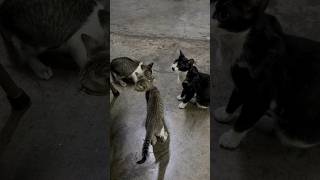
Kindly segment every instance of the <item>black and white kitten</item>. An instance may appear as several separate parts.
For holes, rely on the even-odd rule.
[[[182,101],[179,105],[179,108],[184,109],[190,101],[191,99],[195,97],[196,104],[199,108],[203,108],[206,109],[209,107],[210,103],[210,75],[203,73],[199,72],[197,68],[194,66],[189,70],[188,71],[186,77],[182,84],[183,88],[183,90],[180,96],[182,97]]]
[[[236,148],[249,131],[266,112],[270,113],[275,121],[275,129],[282,142],[289,145],[306,148],[320,143],[320,86],[319,82],[320,78],[320,43],[300,37],[289,35],[283,32],[280,24],[275,17],[264,12],[268,4],[268,0],[248,0],[244,1],[232,0],[217,0],[215,5],[216,9],[213,17],[217,19],[219,23],[219,27],[231,32],[239,32],[249,30],[241,55],[235,62],[231,68],[231,72],[235,87],[231,95],[227,106],[217,109],[214,113],[215,119],[221,122],[226,122],[231,121],[236,110],[241,107],[240,115],[237,117],[232,129],[222,135],[219,142],[222,147],[229,148]]]

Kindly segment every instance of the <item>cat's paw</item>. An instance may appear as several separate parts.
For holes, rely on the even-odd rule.
[[[185,107],[186,107],[188,103],[185,103],[181,102],[178,107],[181,109],[185,109]]]
[[[214,112],[214,119],[219,122],[223,123],[227,123],[233,120],[233,115],[226,112],[226,107],[221,107],[217,109]]]
[[[164,129],[166,128],[162,128],[159,136],[161,142],[163,143],[167,140],[168,136],[168,132]]]
[[[184,98],[180,95],[178,95],[177,98],[178,101],[182,101]]]
[[[39,78],[44,80],[48,80],[53,76],[53,72],[51,68],[39,62],[39,63],[34,64],[30,64],[30,66],[33,71]]]
[[[242,139],[245,137],[246,133],[247,132],[236,132],[232,129],[226,132],[220,137],[219,141],[219,145],[224,148],[229,149],[233,149],[237,148],[240,144]]]
[[[120,86],[125,87],[127,86],[127,83],[123,82],[125,81],[119,80],[119,82]]]
[[[208,109],[208,106],[204,106],[200,104],[197,102],[196,103],[197,107],[203,109]]]

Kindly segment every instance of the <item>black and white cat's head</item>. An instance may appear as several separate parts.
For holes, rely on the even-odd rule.
[[[180,53],[178,59],[176,59],[173,63],[171,67],[172,71],[179,72],[179,71],[182,72],[186,72],[193,66],[194,62],[194,60],[193,59],[189,59],[185,56],[181,50],[180,49]]]
[[[210,2],[215,6],[215,10],[212,17],[218,21],[219,27],[228,31],[233,32],[241,32],[245,31],[251,27],[264,12],[268,4],[269,0],[214,0]]]

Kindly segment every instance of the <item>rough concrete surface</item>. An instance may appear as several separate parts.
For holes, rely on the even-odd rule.
[[[218,144],[219,137],[226,131],[231,128],[231,125],[226,125],[220,124],[212,119],[211,124],[211,175],[212,179],[221,180],[268,180],[272,179],[277,180],[289,179],[292,180],[317,180],[320,176],[319,168],[320,164],[319,147],[306,150],[301,150],[284,147],[274,135],[267,126],[269,125],[268,121],[263,120],[257,124],[257,128],[248,134],[238,149],[231,151],[220,148]],[[243,34],[234,34],[224,32],[216,27],[214,21],[212,21],[211,32],[211,70],[215,86],[213,90],[213,109],[226,105],[233,86],[229,74],[229,69],[231,61],[238,55],[243,39]],[[267,11],[277,17],[282,25],[285,32],[320,41],[320,37],[318,32],[320,28],[320,2],[315,0],[302,1],[296,0],[287,1],[271,0],[269,7]]]
[[[178,50],[182,49],[186,56],[195,59],[200,70],[209,73],[210,69],[209,44],[209,1],[195,1],[196,6],[189,1],[176,1],[172,0],[158,1],[135,1],[111,0],[111,59],[122,56],[127,56],[147,63],[154,62],[154,72],[156,79],[155,85],[159,88],[165,107],[165,120],[168,126],[170,135],[170,160],[165,172],[165,179],[172,180],[210,179],[210,118],[209,111],[199,109],[192,104],[188,105],[186,109],[182,110],[178,108],[179,101],[175,97],[183,90],[177,83],[177,75],[173,73],[170,67],[174,59],[178,57]],[[142,165],[135,164],[141,157],[141,151],[145,133],[146,104],[144,93],[135,92],[131,87],[121,88],[121,95],[116,99],[111,111],[113,121],[111,139],[112,152],[111,163],[111,173],[112,179],[152,180],[158,178],[158,171],[163,172],[163,168],[159,168],[159,163],[155,163],[154,154],[150,153],[149,159]],[[156,150],[149,148],[152,153]],[[166,156],[160,159],[161,163]]]

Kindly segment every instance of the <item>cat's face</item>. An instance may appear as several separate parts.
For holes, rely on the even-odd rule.
[[[138,78],[138,80],[135,85],[135,90],[139,92],[143,92],[148,90],[152,88],[153,86],[154,77],[152,73],[152,71],[153,63],[151,63],[147,65],[143,65],[142,69],[144,70],[143,73],[144,74],[136,74]]]
[[[180,54],[178,58],[179,59],[176,59],[173,63],[171,67],[173,71],[179,72],[177,71],[185,72],[189,70],[193,65],[194,64],[194,60],[193,59],[189,59],[185,57],[185,56],[180,49]]]
[[[105,45],[100,43],[88,35],[84,34],[82,34],[81,38],[86,48],[87,52],[88,63],[86,65],[81,71],[81,75],[80,73],[82,88],[89,94],[100,95],[104,95],[108,93],[109,93],[109,87],[108,83],[110,74],[109,55],[109,51],[105,46]]]
[[[215,11],[213,15],[213,18],[217,20],[219,24],[219,27],[231,32],[239,32],[244,31],[251,27],[261,13],[263,13],[267,6],[268,2],[268,0],[216,0],[215,9]]]

